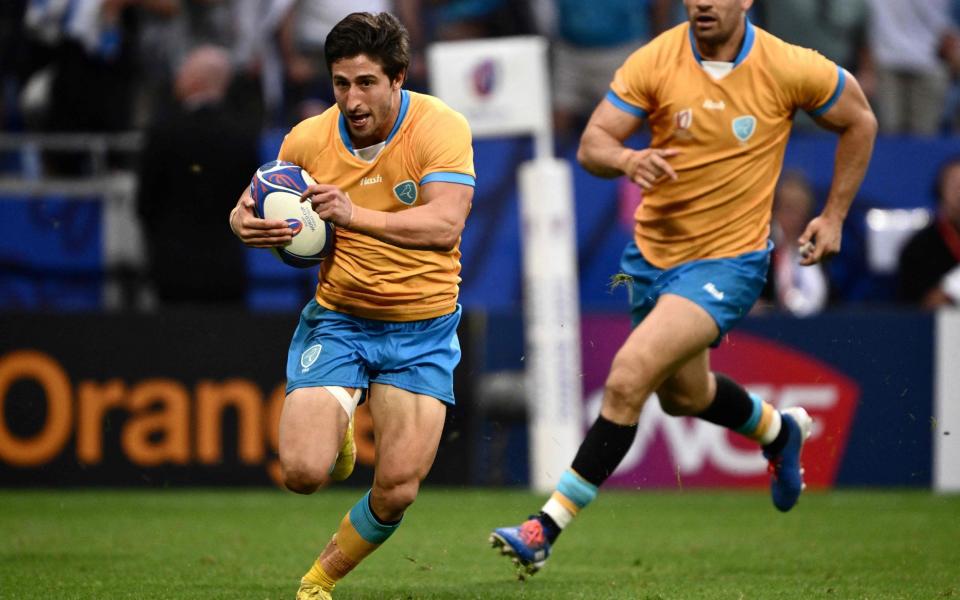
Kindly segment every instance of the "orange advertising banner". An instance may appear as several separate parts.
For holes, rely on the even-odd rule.
[[[0,318],[0,485],[267,485],[280,480],[277,457],[279,417],[284,398],[284,369],[289,338],[296,325],[296,316],[192,311],[149,315],[21,315]],[[363,481],[374,458],[372,423],[364,405],[357,412],[358,482]]]

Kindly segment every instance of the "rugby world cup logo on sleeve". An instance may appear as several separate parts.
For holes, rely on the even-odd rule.
[[[747,142],[752,136],[756,129],[756,118],[751,115],[743,115],[733,119],[732,124],[733,134],[742,142]]]

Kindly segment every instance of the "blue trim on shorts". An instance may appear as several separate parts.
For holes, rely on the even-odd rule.
[[[735,429],[736,433],[747,434],[753,433],[757,427],[761,419],[763,411],[762,408],[762,401],[758,396],[752,393],[748,393],[752,402],[752,411],[748,420],[741,426]]]
[[[598,488],[567,469],[561,477],[556,489],[557,491],[570,500],[580,508],[582,508],[589,504],[597,496]]]
[[[350,522],[364,540],[372,544],[382,544],[394,533],[401,523],[402,519],[394,523],[383,523],[375,517],[370,507],[370,490],[351,508],[349,515]]]

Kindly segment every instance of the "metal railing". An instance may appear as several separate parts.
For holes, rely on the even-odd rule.
[[[88,133],[61,133],[47,134],[2,132],[0,136],[0,153],[17,153],[20,168],[0,175],[0,194],[4,201],[33,201],[51,197],[60,200],[97,200],[101,202],[102,262],[99,272],[87,273],[91,278],[102,279],[101,295],[102,307],[108,310],[143,304],[139,300],[130,298],[131,280],[142,280],[147,263],[143,234],[136,210],[137,176],[132,169],[112,169],[109,156],[117,154],[138,155],[144,142],[141,132],[127,132],[112,134]],[[48,152],[70,152],[88,158],[89,174],[76,176],[47,175],[43,167],[43,155]],[[46,274],[38,271],[40,278]]]

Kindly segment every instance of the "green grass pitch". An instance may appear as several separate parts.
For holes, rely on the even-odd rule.
[[[960,598],[960,496],[939,496],[919,491],[837,491],[806,494],[791,514],[778,514],[761,492],[604,492],[563,535],[545,570],[525,582],[518,581],[509,562],[489,548],[486,540],[491,527],[516,523],[541,504],[543,497],[517,491],[426,488],[393,538],[336,588],[336,599],[777,599],[919,599]],[[273,490],[88,490],[0,490],[0,599],[38,599],[293,599],[299,578],[362,490],[339,488],[304,497]]]

